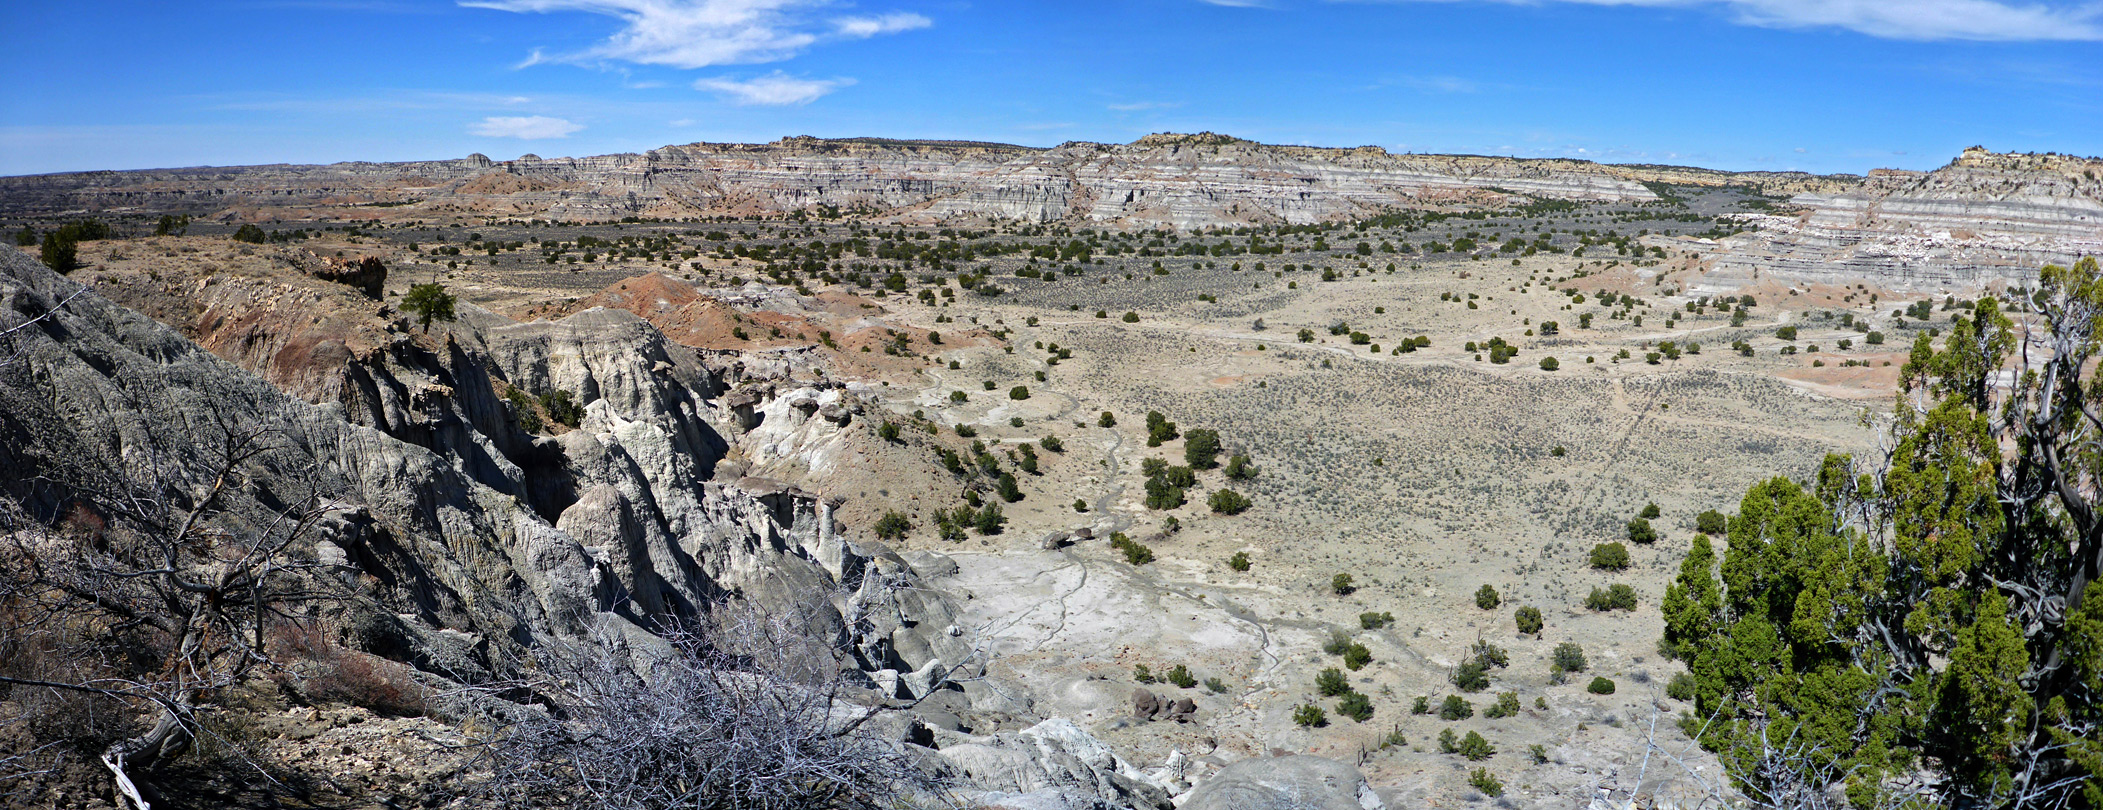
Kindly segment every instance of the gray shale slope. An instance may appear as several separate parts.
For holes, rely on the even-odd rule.
[[[664,617],[691,616],[726,598],[815,615],[812,639],[853,648],[869,705],[927,692],[931,673],[963,662],[965,677],[983,671],[953,605],[898,555],[834,523],[828,501],[781,483],[733,475],[725,437],[763,418],[808,420],[815,431],[853,420],[860,405],[836,387],[825,408],[768,407],[793,395],[809,401],[811,384],[732,361],[713,368],[629,313],[593,309],[554,323],[516,324],[470,308],[458,325],[426,342],[402,338],[362,354],[305,345],[297,352],[312,367],[280,371],[300,397],[12,250],[0,253],[0,464],[0,491],[19,515],[46,526],[76,508],[140,493],[177,502],[202,486],[210,452],[229,432],[265,431],[274,449],[246,468],[247,486],[229,503],[229,520],[259,525],[309,496],[328,506],[327,517],[296,552],[331,565],[351,595],[333,614],[353,647],[411,665],[434,686],[515,676],[537,646],[620,638],[633,650],[661,649],[651,632]],[[1120,808],[1167,806],[1166,788],[1063,719],[1038,717],[972,680],[949,697],[923,704],[925,717],[878,725],[924,749],[916,761],[959,778],[967,796],[1016,799],[1018,806]],[[552,437],[525,433],[494,391],[513,386],[577,391],[585,405],[580,427]],[[244,358],[267,363],[286,354],[282,346]]]

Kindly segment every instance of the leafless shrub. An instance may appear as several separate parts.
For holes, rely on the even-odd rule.
[[[220,422],[217,443],[191,458],[154,460],[143,474],[109,474],[100,485],[73,489],[74,505],[54,526],[42,526],[10,507],[0,518],[0,554],[5,556],[6,612],[0,635],[48,660],[39,670],[11,667],[0,676],[32,718],[59,718],[68,725],[29,729],[31,740],[46,742],[86,712],[94,721],[79,726],[94,732],[136,722],[99,753],[125,799],[143,808],[153,793],[143,776],[187,750],[203,729],[199,712],[220,692],[238,684],[251,672],[275,666],[266,650],[265,629],[287,606],[319,597],[308,571],[313,564],[290,553],[293,545],[326,510],[311,498],[285,508],[259,525],[228,514],[229,503],[249,488],[251,467],[275,461],[275,434]]]
[[[1698,800],[1691,806],[1764,810],[1896,810],[1934,805],[1939,787],[1918,773],[1890,779],[1866,807],[1855,802],[1841,789],[1856,773],[1838,758],[1793,733],[1777,739],[1767,733],[1770,726],[1764,719],[1753,719],[1757,734],[1746,736],[1748,748],[1727,754],[1749,765],[1744,778],[1732,778],[1714,768],[1696,767],[1708,758],[1697,741],[1706,725],[1717,721],[1713,716],[1700,725],[1682,725],[1689,738],[1674,746],[1659,741],[1658,722],[1663,713],[1659,699],[1653,693],[1642,761],[1632,784],[1623,784],[1618,777],[1601,781],[1600,795],[1636,806],[1660,806],[1664,777],[1651,771],[1655,759],[1658,769],[1693,785],[1676,798]]]
[[[497,729],[479,749],[479,767],[487,773],[477,798],[510,808],[581,801],[608,810],[677,807],[765,810],[892,807],[901,796],[928,795],[943,788],[939,775],[917,768],[904,744],[877,735],[865,722],[886,710],[856,705],[873,694],[853,686],[851,655],[839,646],[810,640],[811,617],[772,615],[751,608],[720,607],[706,629],[682,626],[663,633],[664,649],[637,649],[610,635],[546,649],[540,657],[542,680],[509,687],[514,695],[524,687],[544,709],[496,711],[484,715]]]

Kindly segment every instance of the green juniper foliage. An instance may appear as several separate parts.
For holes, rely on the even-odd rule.
[[[1722,559],[1706,537],[1698,537],[1661,605],[1666,624],[1662,647],[1687,663],[1692,685],[1700,741],[1720,758],[1743,790],[1756,798],[1837,785],[1858,807],[1882,803],[1909,778],[1938,784],[1919,804],[1958,807],[2103,807],[2103,509],[2096,491],[2103,460],[2093,444],[2101,402],[2093,362],[2103,351],[2103,281],[2092,258],[2071,268],[2046,267],[2033,302],[2045,328],[2032,329],[2012,386],[1997,379],[2017,348],[2014,326],[1991,297],[1956,319],[1940,347],[1922,333],[1902,370],[1888,467],[1866,467],[1845,456],[1829,456],[1808,488],[1781,477],[1752,486],[1731,518]],[[1776,741],[1792,741],[1785,756],[1772,756]]]

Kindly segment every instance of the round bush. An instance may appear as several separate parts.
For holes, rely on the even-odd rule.
[[[1588,692],[1601,695],[1610,695],[1615,693],[1617,687],[1613,681],[1603,676],[1593,678],[1587,687]]]
[[[1543,615],[1538,608],[1530,606],[1524,606],[1515,611],[1515,620],[1517,628],[1521,633],[1535,635],[1540,634],[1544,626]]]

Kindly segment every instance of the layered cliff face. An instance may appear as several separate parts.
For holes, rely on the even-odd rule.
[[[1846,285],[1865,278],[1888,287],[1922,290],[1974,290],[1994,284],[2032,285],[2037,268],[2046,264],[2067,265],[2082,256],[2103,253],[2103,160],[2053,155],[1999,154],[1974,147],[1946,166],[1933,172],[1877,171],[1858,188],[1842,193],[1806,193],[1791,199],[1804,212],[1794,217],[1757,217],[1758,231],[1719,244],[1713,276],[1726,286],[1769,276],[1792,281]]]
[[[1048,149],[973,143],[791,138],[765,145],[691,144],[633,154],[494,162],[480,155],[453,161],[105,172],[0,179],[0,194],[10,215],[47,215],[70,210],[177,212],[241,219],[327,215],[350,220],[514,215],[589,222],[631,216],[666,217],[763,214],[831,210],[922,222],[1003,220],[1092,222],[1123,226],[1188,228],[1255,223],[1301,223],[1347,219],[1400,206],[1461,200],[1502,200],[1513,194],[1571,200],[1642,201],[1656,199],[1644,181],[1726,184],[1732,175],[1683,169],[1605,166],[1582,161],[1390,154],[1376,147],[1341,149],[1273,146],[1203,134],[1149,136],[1131,144],[1071,143]]]

